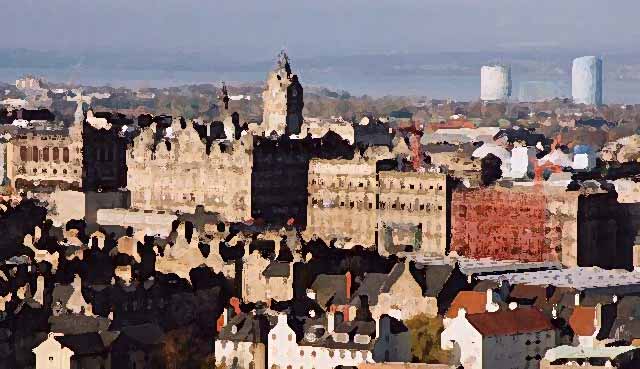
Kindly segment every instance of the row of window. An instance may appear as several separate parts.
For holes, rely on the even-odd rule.
[[[379,205],[380,209],[384,210],[388,209],[395,210],[401,210],[416,211],[416,210],[429,212],[433,210],[436,211],[436,206],[429,203],[425,204],[419,204],[409,203],[407,204],[396,201],[395,202],[387,203],[380,200]],[[443,210],[443,206],[438,204],[437,209],[439,211]]]
[[[18,174],[26,174],[26,170],[23,166],[18,169]],[[42,174],[48,174],[48,168],[41,168],[41,170],[40,170]],[[58,170],[54,168],[53,170],[52,168],[52,174],[56,175],[58,174]],[[63,169],[61,174],[65,175],[69,173],[68,172],[67,169]],[[33,168],[33,174],[37,174],[38,172],[38,168]],[[76,174],[78,173],[78,170],[74,170],[73,173]]]
[[[363,188],[365,187],[365,182],[358,182],[356,187],[355,183],[349,182],[345,185],[345,181],[341,179],[338,179],[337,185],[335,181],[330,184],[329,187],[345,187],[350,188],[354,187]],[[430,184],[430,185],[419,183],[417,188],[420,190],[443,190],[443,186]],[[390,183],[381,182],[380,187],[384,189],[393,189],[394,185],[392,180]],[[400,189],[407,189],[407,188],[412,190],[416,189],[416,184],[411,184],[405,185],[402,181],[400,184]],[[312,186],[317,184],[323,186],[325,185],[325,181],[322,179],[312,179],[311,182]],[[366,187],[371,187],[371,184],[367,179],[366,183]]]
[[[24,146],[20,146],[20,160],[24,162],[30,161],[37,162],[41,160],[49,163],[50,159],[55,162],[60,162],[60,148],[54,147],[51,151],[47,146],[41,150],[35,146],[30,149]],[[66,146],[62,150],[62,161],[66,163],[70,161],[70,157],[69,150]]]

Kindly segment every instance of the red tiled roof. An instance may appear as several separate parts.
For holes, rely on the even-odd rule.
[[[466,314],[473,314],[484,313],[486,310],[486,292],[468,291],[460,291],[456,297],[455,297],[445,315],[448,318],[454,318],[458,316],[459,309],[463,308],[466,310]]]
[[[483,336],[493,336],[512,335],[544,331],[554,329],[550,321],[543,313],[536,309],[532,308],[519,308],[514,310],[507,310],[468,315],[466,318]]]
[[[592,336],[596,331],[596,326],[594,325],[594,321],[596,317],[596,307],[586,307],[578,306],[574,308],[574,309],[569,319],[569,324],[572,329],[576,335],[581,336]]]

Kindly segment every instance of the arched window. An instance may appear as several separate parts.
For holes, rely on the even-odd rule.
[[[49,148],[47,147],[46,146],[43,150],[43,161],[48,162],[49,160]]]
[[[32,149],[32,159],[34,162],[38,162],[39,160],[39,152],[38,148],[34,146]]]
[[[52,154],[53,158],[52,158],[54,162],[58,162],[59,160],[59,148],[55,147],[54,149],[53,147]]]
[[[69,161],[69,149],[65,147],[64,149],[63,147],[63,161],[66,163],[70,162]]]
[[[26,162],[28,159],[28,151],[27,147],[23,146],[21,146],[20,149],[20,160],[24,162]]]

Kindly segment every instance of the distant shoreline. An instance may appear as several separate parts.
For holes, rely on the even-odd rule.
[[[388,74],[368,75],[364,73],[346,73],[334,70],[324,71],[300,68],[298,72],[303,86],[325,87],[334,90],[344,90],[355,96],[368,95],[373,97],[390,96],[410,96],[440,99],[450,98],[460,101],[470,101],[479,99],[480,75],[435,75],[427,73]],[[143,88],[147,87],[162,88],[196,84],[219,84],[224,80],[230,85],[263,83],[267,72],[261,71],[219,72],[191,71],[171,71],[156,69],[143,70],[88,68],[0,68],[0,80],[9,84],[26,74],[32,74],[55,83],[68,83],[92,86],[104,86],[134,88]],[[605,80],[604,103],[616,103],[633,104],[640,103],[640,80]],[[561,98],[570,96],[570,81],[543,79],[532,76],[524,79],[514,76],[512,98],[517,99],[522,97],[520,87],[525,82],[538,82],[554,91]]]

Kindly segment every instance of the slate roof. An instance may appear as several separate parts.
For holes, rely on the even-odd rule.
[[[423,289],[423,295],[430,297],[438,297],[444,286],[449,279],[455,267],[451,265],[427,265],[423,268],[426,275],[426,285]]]
[[[272,261],[262,273],[266,277],[290,277],[290,264],[285,262]]]
[[[100,335],[95,332],[76,335],[72,335],[56,336],[55,339],[61,344],[74,352],[74,356],[93,355],[98,355],[106,352],[106,348]]]
[[[124,327],[120,330],[121,336],[125,336],[142,345],[156,345],[160,343],[163,337],[164,333],[158,325],[149,323]]]
[[[320,306],[325,307],[332,305],[344,305],[348,303],[348,291],[346,291],[346,277],[344,274],[336,275],[321,274],[316,277],[310,288],[316,293],[316,300]]]
[[[550,321],[543,313],[536,309],[532,308],[521,308],[513,310],[503,310],[495,312],[489,312],[467,315],[466,318],[483,336],[500,336],[539,332],[554,329]]]
[[[246,314],[242,313],[233,317],[222,329],[218,337],[221,340],[227,340],[241,342],[267,343],[267,337],[270,326],[268,319],[263,316],[257,316],[253,314]]]
[[[378,297],[381,292],[381,287],[388,278],[388,275],[383,273],[365,273],[364,277],[360,283],[358,289],[354,292],[354,296],[351,301],[351,304],[358,306],[360,303],[360,295],[368,296],[369,301],[371,305],[376,305],[378,302]]]
[[[48,320],[52,331],[65,334],[66,335],[77,335],[94,332],[104,331],[108,329],[110,324],[110,319],[98,316],[86,316],[82,314],[65,314],[58,316],[50,316]]]

